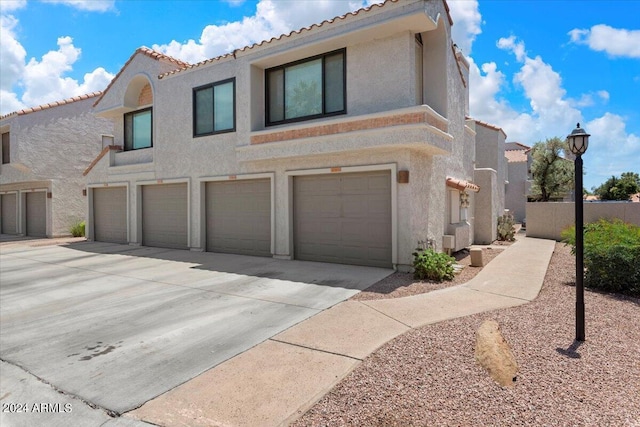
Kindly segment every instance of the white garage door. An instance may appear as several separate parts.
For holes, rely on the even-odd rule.
[[[105,188],[97,188],[93,189],[93,215],[94,241],[118,243],[127,243],[127,191],[126,187],[109,187]]]
[[[29,236],[42,237],[46,237],[46,192],[34,192],[26,194],[26,234]]]
[[[2,219],[1,230],[2,234],[17,234],[17,198],[16,194],[4,194],[0,196],[2,205],[1,210]]]
[[[247,180],[216,182],[206,183],[206,213],[207,251],[241,254],[259,256],[271,256],[271,192],[269,179],[260,179],[256,180]]]
[[[392,267],[391,221],[391,180],[389,171],[306,176],[294,177],[294,255],[296,259],[383,267],[388,268]]]
[[[142,187],[142,225],[143,245],[182,249],[188,249],[188,195],[187,184],[179,184],[149,185]]]

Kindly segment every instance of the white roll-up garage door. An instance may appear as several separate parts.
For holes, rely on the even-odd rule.
[[[294,178],[294,255],[296,259],[392,268],[391,195],[391,182],[390,171],[376,171],[374,172],[300,176]]]
[[[93,213],[94,241],[118,243],[127,243],[127,191],[126,187],[107,187],[93,189]]]
[[[17,196],[14,192],[10,194],[1,194],[1,205],[2,203],[1,212],[2,217],[1,232],[4,234],[17,234]]]
[[[46,192],[35,192],[26,194],[26,233],[28,236],[41,237],[46,237]]]
[[[178,184],[146,185],[142,187],[142,225],[143,245],[182,249],[188,249],[188,188],[186,183]]]
[[[258,179],[254,180],[246,180],[215,182],[206,183],[206,213],[207,251],[260,256],[271,256],[271,188],[269,179]]]

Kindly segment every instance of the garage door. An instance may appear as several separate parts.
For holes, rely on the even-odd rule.
[[[34,192],[26,194],[26,234],[29,236],[42,237],[46,237],[46,192]]]
[[[118,243],[127,243],[127,191],[126,187],[110,187],[106,188],[97,188],[93,189],[93,217],[94,239],[96,241]]]
[[[1,212],[2,217],[1,232],[4,234],[17,234],[17,216],[16,212],[17,206],[17,199],[16,194],[3,194],[1,196],[1,205],[2,203]]]
[[[217,182],[206,183],[206,213],[207,251],[241,254],[259,256],[271,256],[271,192],[269,179],[248,180]]]
[[[392,268],[391,222],[391,180],[389,171],[377,171],[375,172],[306,176],[294,177],[294,255],[296,259]]]
[[[150,246],[184,249],[188,249],[188,198],[187,183],[183,184],[150,185],[142,187],[142,223],[143,245]]]

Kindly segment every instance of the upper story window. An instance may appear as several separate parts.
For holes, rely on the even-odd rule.
[[[201,136],[219,133],[235,131],[235,78],[225,80],[193,89],[193,136]]]
[[[2,133],[2,164],[6,164],[10,163],[10,133],[8,132],[4,132],[6,133]]]
[[[311,119],[320,117],[346,113],[346,66],[345,49],[336,51],[272,68],[266,70],[265,78],[266,82],[266,125],[272,125]]]
[[[152,147],[152,108],[149,108],[141,110],[135,111],[124,115],[124,131],[125,151],[133,150]]]

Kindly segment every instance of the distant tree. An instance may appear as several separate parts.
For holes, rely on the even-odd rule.
[[[564,158],[564,153],[568,151],[568,147],[566,141],[558,137],[554,137],[543,142],[538,142],[533,146],[531,151],[532,159],[531,172],[533,181],[531,191],[533,196],[539,201],[548,201],[553,197],[558,197],[573,190],[574,180],[574,166],[573,162]]]
[[[619,177],[613,176],[600,186],[594,189],[594,194],[599,195],[601,200],[629,200],[632,195],[640,192],[640,177],[638,173],[630,172],[625,172]]]

